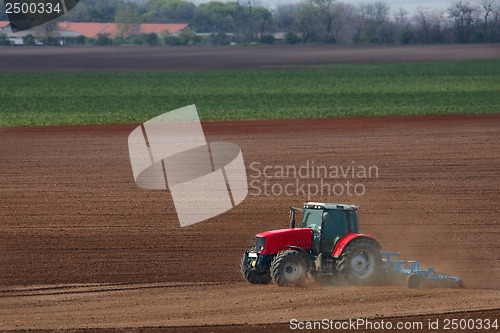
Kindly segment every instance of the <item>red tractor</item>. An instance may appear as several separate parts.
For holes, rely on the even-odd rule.
[[[353,205],[309,202],[304,205],[300,227],[295,228],[295,213],[298,208],[290,208],[290,228],[265,232],[257,234],[255,238],[255,246],[246,251],[241,261],[241,273],[245,280],[254,284],[266,284],[272,281],[281,286],[294,286],[301,285],[308,274],[321,284],[333,284],[340,281],[344,281],[357,285],[375,284],[384,269],[380,244],[373,236],[359,233],[358,224],[358,207]]]

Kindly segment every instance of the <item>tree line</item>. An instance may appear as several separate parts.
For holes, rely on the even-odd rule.
[[[303,0],[295,4],[283,4],[271,9],[259,4],[259,0],[246,0],[227,2],[213,1],[197,5],[184,0],[82,0],[64,19],[79,22],[115,22],[120,24],[121,38],[131,38],[134,34],[133,27],[140,23],[188,23],[191,30],[182,38],[188,44],[207,42],[216,44],[257,42],[264,43],[273,43],[278,33],[284,33],[284,42],[289,44],[302,43],[378,44],[447,43],[489,43],[500,42],[500,0],[456,1],[441,10],[432,10],[420,7],[413,15],[401,8],[392,8],[384,2],[377,2],[357,5],[335,0]],[[177,43],[176,37],[164,35],[164,41]],[[6,20],[5,12],[0,10],[0,20]],[[193,37],[194,32],[207,38]],[[160,43],[149,35],[156,43]]]

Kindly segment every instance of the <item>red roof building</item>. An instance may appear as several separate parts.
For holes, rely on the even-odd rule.
[[[99,34],[108,34],[110,38],[115,38],[118,30],[118,24],[114,23],[98,23],[76,22],[62,22],[58,24],[58,30],[63,31],[70,31],[77,32],[82,35],[89,38],[95,38]],[[142,33],[146,34],[153,33],[159,34],[162,33],[177,34],[189,26],[186,24],[151,24],[140,24],[138,33]]]
[[[8,21],[0,21],[0,30],[4,28],[10,24],[10,22]]]

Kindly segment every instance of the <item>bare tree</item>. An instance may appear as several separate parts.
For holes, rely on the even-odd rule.
[[[391,43],[394,41],[395,29],[395,24],[389,20],[390,6],[383,2],[375,2],[374,5],[374,13],[377,25],[376,30],[377,36],[378,34],[378,39],[380,43]]]
[[[365,25],[368,19],[367,9],[365,4],[360,4],[356,9],[356,13],[352,22],[352,23],[354,27],[354,31],[353,42],[356,44],[362,42],[363,37],[363,33]]]
[[[322,23],[325,36],[324,40],[329,41],[333,40],[333,20],[335,15],[334,10],[335,0],[309,0],[310,5],[316,10],[316,14],[318,18]]]
[[[355,27],[353,23],[356,19],[357,9],[354,5],[347,3],[342,2],[338,2],[334,5],[333,14],[334,14],[332,26],[333,32],[333,36],[335,36],[336,41],[340,43],[352,43],[355,32]]]
[[[418,42],[423,43],[430,43],[431,39],[430,38],[430,30],[429,13],[425,8],[421,7],[419,7],[415,16],[414,19],[416,27]]]
[[[414,28],[416,41],[420,43],[444,43],[452,37],[447,36],[447,32],[449,29],[448,24],[449,18],[448,14],[440,11],[432,11],[421,7],[417,9],[417,13],[414,17]]]
[[[498,4],[495,9],[492,16],[491,24],[491,28],[489,34],[490,34],[490,38],[492,42],[500,42],[500,4]]]
[[[393,41],[394,33],[394,26],[389,20],[389,6],[385,3],[381,2],[377,2],[372,4],[361,4],[358,8],[358,14],[354,24],[356,27],[356,33],[354,38],[356,42],[379,43],[388,43]]]
[[[308,2],[302,2],[298,4],[298,8],[295,19],[296,19],[298,28],[302,35],[302,39],[303,43],[306,43],[315,40],[315,30],[317,30],[317,19],[315,8]]]
[[[486,42],[488,41],[488,27],[489,23],[488,20],[490,15],[494,13],[496,8],[498,5],[495,0],[483,0],[480,2],[480,6],[482,7],[484,15],[483,16],[483,41]]]
[[[400,7],[394,13],[394,19],[396,23],[400,26],[404,28],[408,28],[409,27],[408,10],[407,12],[404,8]]]
[[[372,11],[373,11],[372,15],[375,20],[381,23],[386,22],[388,19],[390,8],[386,3],[382,2],[378,1],[380,2],[375,2],[372,6]]]
[[[454,26],[458,41],[462,43],[466,43],[470,42],[473,29],[474,29],[474,25],[478,18],[478,14],[479,12],[478,7],[470,3],[460,1],[453,4],[449,9],[449,13],[450,17],[454,19]]]
[[[405,9],[400,7],[394,13],[394,28],[395,32],[399,37],[401,43],[408,44],[412,42],[413,38],[413,34],[411,30],[410,19],[409,21],[408,15],[409,13]]]
[[[257,25],[259,36],[258,36],[261,41],[266,31],[268,31],[270,26],[271,26],[273,20],[273,16],[271,11],[266,8],[262,6],[256,6],[253,8],[252,15],[252,21]]]
[[[281,4],[283,5],[278,5],[274,13],[275,21],[279,29],[283,31],[293,31],[295,28],[296,22],[295,18],[297,10],[298,10],[297,5],[293,4]]]

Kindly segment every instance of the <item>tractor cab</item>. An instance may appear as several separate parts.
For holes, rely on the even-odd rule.
[[[305,204],[302,213],[302,220],[300,226],[302,228],[311,228],[313,231],[313,244],[312,253],[315,255],[324,254],[331,255],[338,240],[349,233],[358,233],[358,213],[359,207],[352,205],[325,203],[320,203],[310,202]],[[290,214],[291,220],[290,227],[295,228],[295,211],[300,209],[290,207]]]

